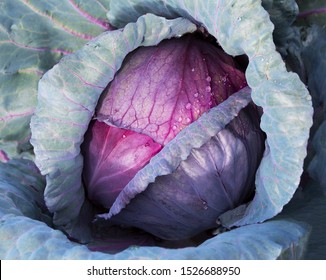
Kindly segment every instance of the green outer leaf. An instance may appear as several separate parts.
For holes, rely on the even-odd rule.
[[[244,225],[263,221],[274,216],[281,211],[284,205],[289,202],[299,184],[301,174],[303,170],[303,161],[306,155],[306,149],[313,113],[310,95],[296,73],[287,72],[280,54],[276,51],[272,36],[273,27],[268,14],[261,5],[261,1],[250,0],[242,1],[226,0],[216,1],[212,0],[208,1],[167,0],[163,3],[151,0],[131,0],[129,1],[111,1],[110,11],[108,15],[110,21],[113,25],[122,27],[127,22],[133,21],[142,14],[146,12],[151,12],[168,17],[179,15],[202,24],[217,40],[224,50],[231,55],[237,55],[246,54],[250,60],[246,73],[247,82],[252,89],[252,98],[255,103],[263,108],[264,112],[261,122],[261,128],[267,133],[266,152],[256,175],[256,195],[248,207],[241,206],[233,211],[228,212],[220,217],[223,224],[228,227]]]
[[[32,134],[31,142],[36,156],[36,163],[42,174],[46,175],[47,185],[45,191],[45,201],[51,212],[55,213],[54,222],[57,226],[64,226],[69,231],[79,214],[85,199],[81,178],[83,162],[80,152],[80,146],[93,114],[100,95],[104,89],[113,78],[128,53],[140,46],[157,45],[161,40],[196,30],[196,26],[185,19],[168,20],[149,14],[139,18],[136,23],[129,24],[122,30],[117,30],[108,32],[91,41],[79,51],[74,54],[65,57],[50,71],[46,73],[40,81],[39,85],[38,106],[31,122]]]
[[[179,259],[194,260],[198,259],[207,260],[244,259],[242,260],[254,259],[258,260],[269,259],[299,259],[303,256],[306,244],[309,234],[309,230],[307,226],[290,221],[282,220],[265,222],[267,223],[246,226],[224,233],[208,240],[198,247],[191,247],[183,249],[168,249],[157,247],[131,247],[119,253],[113,255],[89,251],[87,247],[70,241],[67,238],[61,231],[52,229],[41,222],[33,220],[26,217],[19,216],[1,221],[0,230],[0,235],[5,241],[0,244],[0,259],[90,259],[94,260],[105,259],[130,259],[134,260],[139,259],[159,259],[164,260]]]
[[[310,231],[305,225],[286,220],[278,221],[272,221],[261,224],[247,226],[221,234],[207,241],[198,247],[181,249],[167,249],[156,247],[131,247],[120,253],[113,255],[89,251],[87,247],[70,241],[61,231],[52,229],[49,215],[43,208],[43,192],[45,184],[44,179],[39,173],[33,162],[26,160],[12,160],[5,164],[0,163],[0,251],[0,259],[254,259],[301,258]]]
[[[43,193],[45,185],[44,177],[39,172],[39,171],[33,162],[29,160],[12,160],[5,164],[0,162],[0,215],[1,219],[6,216],[10,217],[15,216],[24,216],[45,222],[51,225],[49,214],[46,209],[43,198]]]
[[[0,259],[7,259],[274,259],[281,256],[289,258],[300,258],[309,233],[308,227],[289,221],[273,221],[258,225],[247,226],[220,235],[207,241],[197,248],[175,249],[167,249],[155,247],[132,247],[120,253],[113,255],[94,252],[89,251],[86,246],[69,241],[62,231],[51,229],[49,215],[42,209],[43,201],[42,192],[44,188],[44,179],[39,173],[33,162],[26,160],[14,160],[5,164],[0,162],[0,199],[1,203],[0,212]]]
[[[288,70],[295,72],[299,75],[301,81],[305,82],[306,78],[306,71],[305,71],[301,55],[302,49],[302,44],[300,30],[292,25],[296,18],[299,12],[298,6],[295,0],[290,0],[286,1],[280,0],[263,0],[262,3],[263,7],[267,10],[270,16],[270,19],[274,25],[273,38],[278,51],[282,56],[285,61]]]
[[[32,0],[2,0],[0,4],[0,120],[0,145],[10,158],[17,156],[20,148],[12,149],[13,144],[17,146],[29,140],[30,134],[30,119],[36,106],[37,86],[39,80],[43,73],[57,63],[63,55],[76,51],[83,46],[86,42],[109,28],[105,25],[101,26],[98,22],[105,22],[109,1],[92,1],[91,8],[88,0],[50,0],[46,1]],[[85,11],[92,13],[93,17]]]

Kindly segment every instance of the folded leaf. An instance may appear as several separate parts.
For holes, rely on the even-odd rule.
[[[108,8],[109,1],[105,0],[100,3],[96,1],[90,5],[90,1],[80,0],[64,0],[59,2],[55,0],[44,1],[12,0],[5,0],[1,2],[0,17],[0,105],[0,149],[4,150],[10,158],[18,156],[20,152],[19,144],[28,142],[30,135],[30,119],[34,111],[37,101],[37,83],[44,73],[60,60],[62,56],[78,50],[90,39],[111,28],[107,22],[106,15]],[[12,149],[13,144],[18,148]]]

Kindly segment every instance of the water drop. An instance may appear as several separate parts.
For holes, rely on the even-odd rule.
[[[206,210],[208,209],[207,202],[203,200],[202,201],[203,209]]]
[[[182,118],[183,119],[181,115],[178,119],[178,122],[182,122]]]
[[[211,87],[209,86],[206,87],[206,92],[211,92]]]
[[[124,134],[123,133],[122,138],[126,138],[126,135]]]
[[[237,20],[240,21],[243,19],[240,17],[238,17]]]
[[[209,82],[211,81],[211,77],[209,76],[207,76],[206,81]]]
[[[189,123],[191,122],[191,120],[188,116],[188,118],[186,118],[186,122]]]
[[[195,94],[194,92],[194,96],[196,99],[199,95],[199,93],[197,91]]]
[[[173,130],[176,130],[177,128],[176,124],[175,126],[174,124],[172,127]]]
[[[190,70],[193,72],[196,70],[193,68]]]
[[[190,110],[192,106],[191,103],[187,103],[186,105],[186,109],[189,110]]]

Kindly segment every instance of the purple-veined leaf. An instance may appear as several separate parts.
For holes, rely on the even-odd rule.
[[[96,113],[97,119],[119,127],[129,129],[148,135],[156,142],[165,145],[178,133],[208,110],[222,102],[235,92],[246,86],[244,73],[238,69],[237,64],[233,58],[227,55],[218,47],[195,35],[191,34],[182,37],[163,41],[157,46],[138,49],[127,56],[120,70],[101,97]]]

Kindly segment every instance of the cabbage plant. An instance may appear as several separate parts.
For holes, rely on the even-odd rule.
[[[299,14],[297,2],[291,1],[178,1],[131,0],[121,1],[40,1],[10,0],[1,2],[1,72],[0,183],[1,196],[0,257],[8,259],[270,259],[322,258],[324,243],[322,226],[325,218],[323,185],[325,181],[323,170],[325,160],[324,135],[325,128],[323,98],[325,63],[322,59],[326,38],[323,26],[310,24],[308,11]],[[320,15],[323,9],[315,9],[310,13]]]

